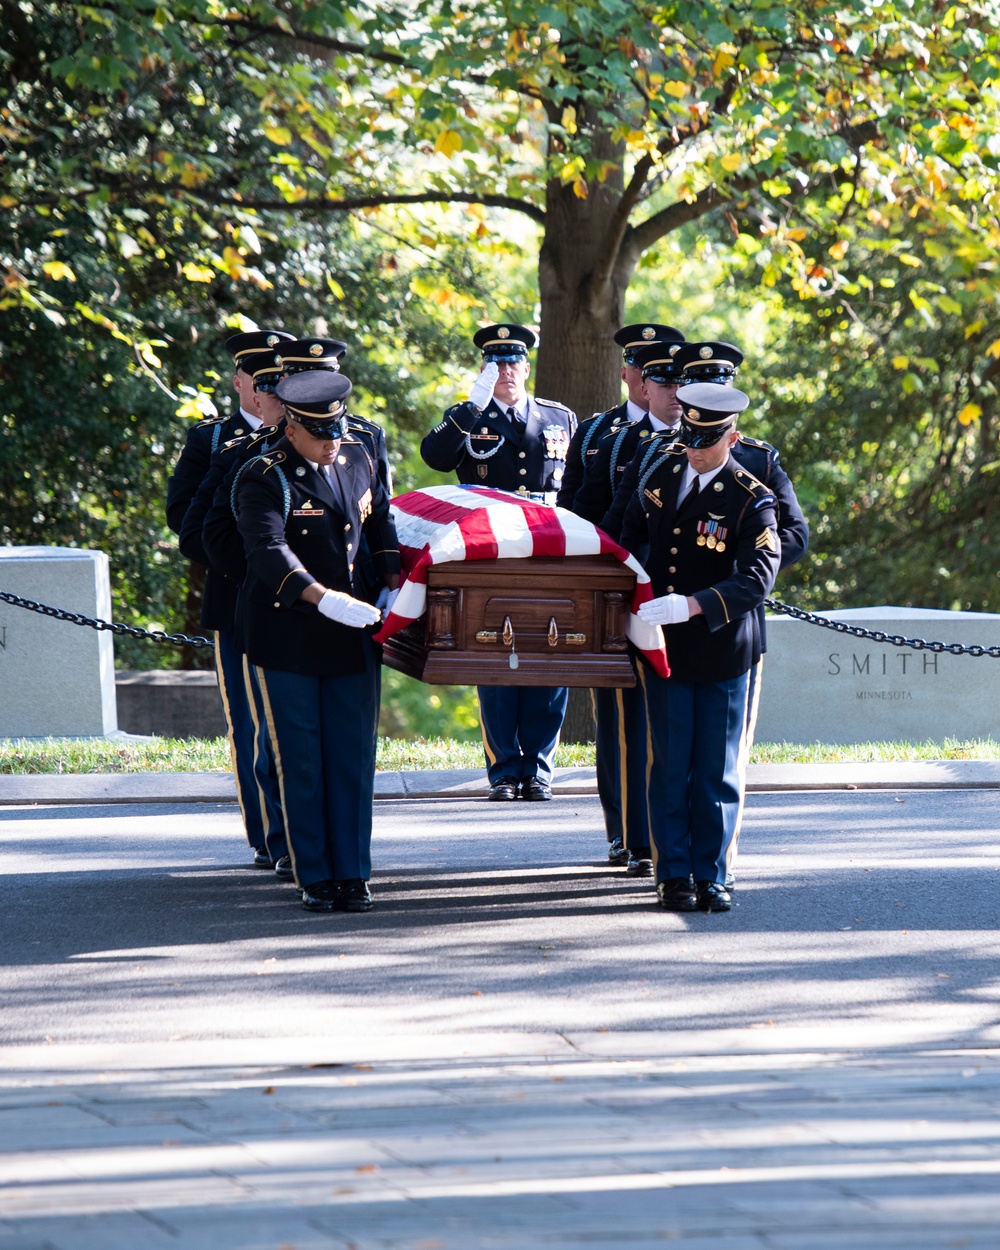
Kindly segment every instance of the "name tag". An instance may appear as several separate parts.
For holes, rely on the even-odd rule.
[[[496,441],[500,436],[496,434],[479,433],[470,435],[471,438],[476,441]]]
[[[325,509],[319,508],[306,508],[293,510],[292,515],[300,517],[306,517],[323,516],[325,513]]]

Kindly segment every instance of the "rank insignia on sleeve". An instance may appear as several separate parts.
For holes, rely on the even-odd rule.
[[[757,535],[755,542],[755,548],[759,550],[766,549],[772,552],[776,552],[778,548],[778,542],[776,532],[767,528]]]

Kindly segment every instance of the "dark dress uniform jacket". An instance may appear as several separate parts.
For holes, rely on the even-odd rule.
[[[688,621],[663,627],[672,678],[686,682],[718,682],[740,676],[758,662],[763,648],[758,609],[773,586],[780,560],[775,498],[772,492],[748,473],[732,455],[714,479],[693,498],[689,496],[677,507],[677,497],[688,460],[683,448],[675,447],[660,463],[627,507],[621,543],[641,560],[650,575],[655,597],[676,593],[696,598],[704,612]]]
[[[562,495],[557,502],[598,526],[612,505],[615,492],[629,463],[648,443],[654,432],[648,413],[634,421],[629,420],[627,404],[600,415],[603,420],[591,426],[591,431],[578,445],[582,463],[580,483],[571,502],[563,503]]]
[[[769,489],[775,497],[778,511],[778,532],[781,543],[781,570],[800,560],[808,546],[809,530],[791,482],[780,463],[779,453],[772,445],[741,435],[730,453],[750,474]],[[621,480],[609,509],[598,523],[612,538],[619,539],[626,509],[642,478],[659,458],[667,454],[673,443],[674,436],[663,432],[655,432],[639,446],[636,453],[619,476]]]
[[[363,631],[331,621],[298,597],[314,580],[331,589],[355,594],[355,560],[362,531],[367,538],[372,557],[384,575],[399,572],[398,542],[389,510],[389,500],[371,457],[362,446],[343,442],[329,479],[298,454],[287,439],[280,440],[270,452],[247,465],[237,487],[238,526],[245,545],[248,572],[240,597],[239,611],[246,654],[251,664],[316,677],[364,672]]]
[[[189,430],[185,443],[167,487],[166,518],[171,530],[179,535],[188,508],[208,471],[213,453],[225,442],[250,433],[251,429],[245,413],[241,410],[231,416],[219,416],[200,422]]]
[[[527,402],[527,420],[523,425],[508,418],[495,399],[482,411],[468,401],[448,409],[442,422],[426,435],[421,444],[421,455],[430,468],[443,472],[456,471],[460,483],[511,491],[556,493],[560,488],[565,470],[567,450],[576,427],[576,415],[562,404],[528,397]]]

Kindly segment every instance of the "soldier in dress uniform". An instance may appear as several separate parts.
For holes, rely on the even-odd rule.
[[[442,472],[456,471],[460,483],[515,492],[536,501],[554,504],[563,478],[568,447],[576,427],[575,413],[557,402],[530,397],[525,389],[530,367],[527,352],[538,344],[534,331],[516,324],[495,324],[479,330],[472,340],[482,352],[481,372],[466,401],[446,410],[443,421],[422,440],[421,453],[428,466]],[[488,687],[478,689],[491,799],[509,802],[518,796],[534,801],[551,799],[552,763],[568,700],[568,690],[560,687]]]
[[[808,546],[808,526],[790,480],[780,463],[779,453],[773,446],[739,432],[732,451],[733,457],[758,480],[771,490],[777,500],[781,563],[783,570],[801,558]],[[709,341],[683,344],[674,356],[673,365],[681,368],[683,389],[676,393],[682,401],[687,384],[702,383],[731,387],[744,357],[739,348],[730,343]],[[619,537],[625,510],[630,500],[656,466],[658,460],[671,452],[675,431],[652,434],[648,444],[627,466],[611,507],[602,521],[602,527],[613,537]],[[763,653],[751,671],[747,714],[745,751],[749,754],[756,722],[763,658]],[[765,613],[762,604],[758,612],[762,651],[766,650]],[[736,883],[731,874],[727,884],[731,890]]]
[[[624,326],[613,337],[622,350],[621,378],[629,392],[624,403],[604,413],[596,413],[580,425],[571,442],[563,485],[556,502],[597,525],[611,506],[616,487],[627,464],[656,431],[663,430],[668,414],[675,428],[679,424],[680,408],[674,400],[672,409],[658,402],[656,413],[652,411],[643,363],[646,356],[669,367],[685,336],[672,326],[649,322]],[[593,690],[596,731],[596,775],[608,843],[608,862],[635,876],[653,875],[645,800],[645,719],[640,688]]]
[[[369,629],[382,617],[379,609],[355,596],[355,557],[362,532],[388,586],[395,590],[399,580],[399,552],[386,493],[373,459],[361,444],[347,442],[346,402],[352,388],[344,374],[320,369],[285,378],[277,388],[288,417],[285,437],[241,472],[235,494],[238,524],[245,545],[248,570],[240,598],[240,615],[248,660],[256,669],[277,764],[291,864],[304,906],[311,911],[367,911],[373,905],[368,887],[378,705],[377,667],[380,661]]]
[[[284,431],[284,408],[274,392],[282,374],[276,365],[274,347],[242,354],[240,372],[251,380],[252,388],[245,401],[254,405],[260,423],[255,431],[226,441],[212,455],[209,468],[185,515],[179,537],[181,552],[207,567],[202,612],[202,626],[229,631],[226,646],[227,660],[220,677],[220,689],[225,678],[224,701],[231,704],[237,699],[247,708],[252,728],[252,754],[245,733],[233,741],[237,768],[253,777],[253,787],[246,776],[240,787],[241,803],[253,806],[252,825],[262,827],[262,843],[255,845],[254,866],[265,868],[273,867],[280,877],[291,876],[281,868],[287,852],[278,781],[255,675],[247,663],[241,638],[235,628],[238,591],[246,572],[242,540],[232,521],[229,547],[213,547],[206,539],[206,518],[221,482],[230,482],[237,465],[263,453]],[[233,520],[227,504],[228,520]]]
[[[237,795],[255,866],[271,867],[265,841],[272,820],[261,801],[255,778],[256,728],[243,676],[242,654],[235,631],[236,584],[229,584],[207,571],[201,611],[202,628],[215,630],[215,660],[232,759]],[[188,542],[185,527],[187,513],[209,471],[213,454],[230,439],[244,437],[260,427],[262,422],[254,399],[252,359],[262,350],[270,354],[281,342],[295,337],[283,331],[267,329],[240,333],[229,337],[225,344],[234,361],[233,385],[241,401],[236,415],[202,421],[191,429],[167,488],[167,523],[182,538],[181,549],[191,560],[208,567],[200,541]]]
[[[773,585],[780,563],[776,496],[735,460],[736,420],[749,404],[748,396],[734,388],[698,382],[682,389],[682,438],[657,464],[627,507],[621,541],[634,553],[642,552],[656,597],[639,609],[642,620],[663,626],[671,674],[664,680],[640,659],[640,675],[646,700],[651,758],[648,785],[648,806],[658,895],[661,905],[672,911],[728,911],[732,901],[725,884],[745,794],[745,730],[750,671],[759,658],[762,646],[758,610]]]

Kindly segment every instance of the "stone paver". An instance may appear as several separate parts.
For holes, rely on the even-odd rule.
[[[995,1250],[1000,1219],[1000,1077],[995,800],[986,791],[888,793],[754,795],[748,804],[736,908],[729,916],[665,916],[653,905],[649,886],[601,866],[600,813],[587,795],[502,811],[456,798],[377,805],[375,911],[368,917],[309,917],[269,875],[248,868],[229,806],[10,807],[1,814],[0,918],[6,955],[0,985],[0,1250],[320,1250],[527,1250],[676,1245],[694,1250]]]

